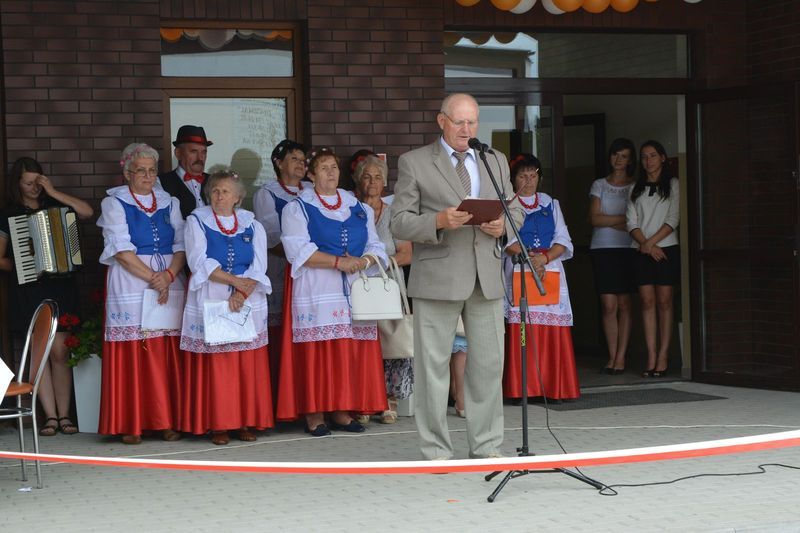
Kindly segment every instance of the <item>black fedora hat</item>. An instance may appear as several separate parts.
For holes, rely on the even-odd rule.
[[[204,129],[200,126],[188,125],[184,125],[179,128],[176,139],[172,144],[176,147],[183,143],[195,143],[209,146],[214,143],[207,139]]]

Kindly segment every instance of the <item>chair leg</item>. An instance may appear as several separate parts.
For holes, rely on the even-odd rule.
[[[32,415],[33,441],[34,439],[34,453],[38,455],[39,453],[39,448],[38,431],[35,408]],[[34,461],[37,479],[37,488],[42,490],[43,486],[40,461],[38,459]]]
[[[20,448],[20,452],[23,453],[25,452],[24,444],[24,440],[23,417],[17,418],[18,422],[18,427]],[[22,481],[27,481],[26,464],[24,459],[20,459],[21,472],[22,476]]]

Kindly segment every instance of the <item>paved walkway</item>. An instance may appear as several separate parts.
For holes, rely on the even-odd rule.
[[[535,474],[511,480],[494,504],[485,500],[497,482],[485,483],[482,474],[321,476],[190,472],[48,464],[44,466],[44,490],[19,491],[34,484],[20,482],[17,462],[0,461],[0,509],[4,510],[2,531],[107,531],[113,529],[151,531],[527,531],[800,531],[800,471],[768,466],[767,474],[735,477],[702,477],[659,486],[619,488],[617,497],[604,497],[591,487],[562,474]],[[685,382],[663,383],[627,387],[670,387],[678,390],[724,396],[723,400],[550,412],[550,425],[561,443],[570,452],[605,450],[707,440],[780,431],[800,428],[800,394],[703,385]],[[403,418],[394,426],[372,424],[366,433],[354,436],[341,434],[321,439],[308,438],[296,424],[265,432],[256,443],[215,447],[205,438],[189,438],[172,443],[146,439],[141,446],[131,447],[94,435],[59,436],[41,439],[43,452],[109,456],[130,456],[201,460],[362,461],[419,459],[413,418]],[[782,463],[800,468],[800,448],[651,463],[585,468],[584,473],[609,485],[655,483],[692,475],[750,472],[762,463]],[[558,453],[558,446],[546,430],[543,407],[530,405],[530,449],[538,454]],[[505,406],[506,439],[503,451],[512,456],[521,440],[520,407]],[[448,418],[458,457],[467,457],[464,420],[452,416]],[[15,429],[0,428],[0,450],[14,450],[17,445]],[[594,388],[583,393],[603,392],[614,388]]]

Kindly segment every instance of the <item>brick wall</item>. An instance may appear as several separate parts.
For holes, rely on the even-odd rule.
[[[769,2],[747,0],[747,31],[748,43],[747,58],[749,82],[755,85],[790,83],[785,92],[751,101],[747,130],[750,140],[750,165],[752,172],[749,183],[752,200],[755,204],[769,206],[768,212],[754,220],[749,229],[751,240],[766,252],[753,268],[753,325],[761,334],[755,338],[754,351],[756,362],[767,363],[783,369],[787,377],[800,375],[797,343],[800,338],[796,286],[797,264],[791,253],[791,244],[798,226],[796,179],[791,173],[797,169],[797,133],[795,125],[799,103],[794,100],[792,84],[800,81],[800,49],[796,40],[800,31],[800,3],[789,0],[774,0]]]
[[[600,14],[591,14],[580,9],[574,12],[557,15],[548,14],[539,1],[529,12],[519,15],[498,10],[489,2],[483,2],[471,7],[462,7],[454,1],[444,0],[444,23],[448,28],[491,29],[495,31],[512,31],[519,28],[525,28],[531,31],[544,30],[550,31],[562,29],[604,32],[612,30],[635,31],[669,31],[689,33],[696,61],[692,66],[693,75],[699,80],[698,88],[711,88],[741,85],[747,73],[746,65],[742,58],[746,55],[745,20],[747,0],[705,0],[697,4],[690,4],[677,0],[653,3],[641,2],[634,11],[622,14],[610,8]],[[791,0],[780,0],[790,4]]]
[[[162,133],[162,96],[159,87],[160,61],[159,8],[158,0],[142,0],[138,2],[96,1],[24,1],[4,0],[0,5],[2,11],[7,143],[8,162],[24,155],[36,158],[58,188],[79,197],[91,199],[96,209],[108,186],[120,183],[119,152],[128,142],[141,141],[159,147]],[[93,224],[84,224],[87,265],[84,274],[93,277],[98,271],[96,264],[100,243],[99,233]]]
[[[308,0],[309,141],[312,145],[332,147],[345,157],[363,147],[388,155],[390,168],[396,167],[396,158],[406,151],[432,141],[438,132],[435,116],[444,93],[444,74],[442,46],[442,9],[440,3],[421,0],[399,2],[388,0]]]
[[[800,32],[800,2],[792,0],[747,0],[747,25],[746,30],[748,41],[747,58],[749,79],[754,83],[762,83],[772,81],[800,81],[800,46],[798,46],[797,36]]]

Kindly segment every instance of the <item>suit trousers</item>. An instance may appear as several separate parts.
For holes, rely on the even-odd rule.
[[[451,458],[454,454],[447,423],[447,405],[450,377],[449,363],[459,314],[463,319],[468,343],[464,387],[467,435],[470,457],[484,457],[498,453],[504,434],[502,395],[502,381],[504,358],[504,332],[502,299],[485,299],[478,280],[471,295],[466,301],[449,301],[414,297],[415,409],[415,417],[420,439],[421,454],[426,459],[438,459]]]

